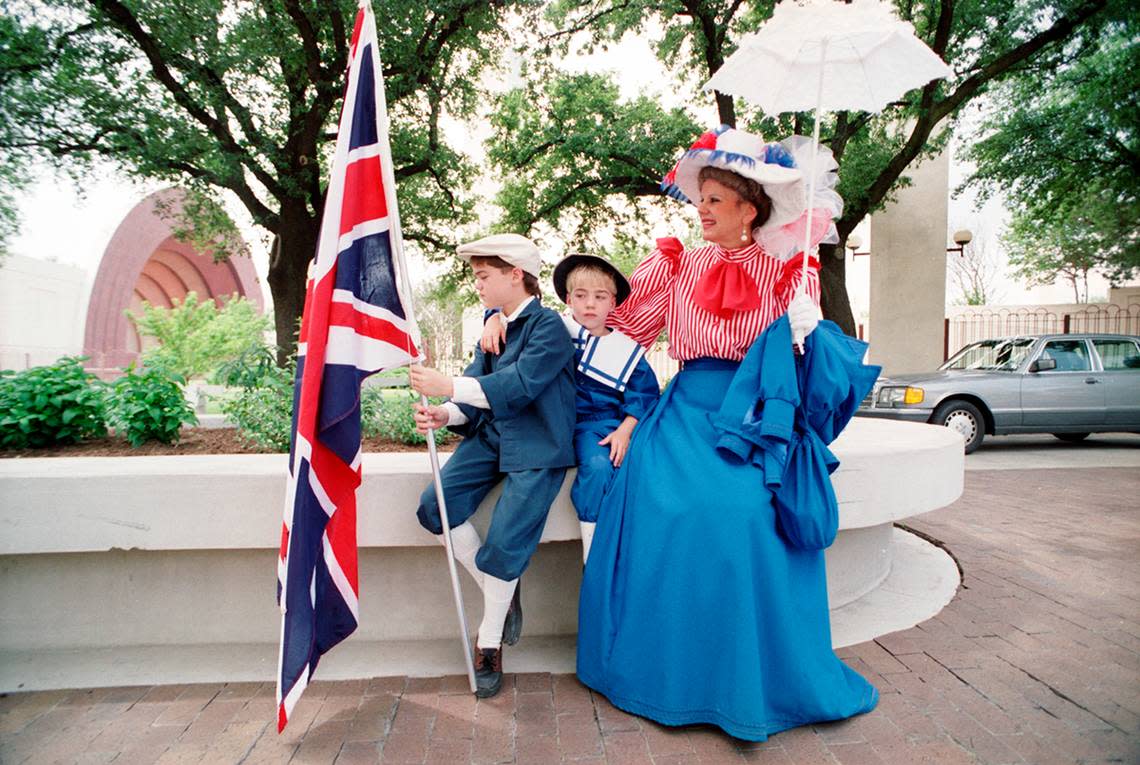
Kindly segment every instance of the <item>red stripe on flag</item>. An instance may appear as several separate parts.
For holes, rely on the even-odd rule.
[[[355,507],[355,491],[360,483],[360,475],[318,440],[313,445],[311,473],[317,477],[326,494],[338,511],[347,506]]]
[[[340,234],[342,235],[361,223],[386,217],[387,213],[381,170],[380,158],[375,156],[358,159],[346,168],[340,224]]]
[[[340,567],[354,592],[359,596],[357,549],[357,518],[355,492],[348,494],[345,506],[339,507],[326,526],[325,531],[331,547]],[[358,482],[360,474],[357,470]]]
[[[315,442],[315,432],[322,386],[329,325],[329,309],[335,285],[337,268],[335,264],[313,287],[309,304],[311,320],[301,384],[301,391],[297,406],[297,434],[311,444]]]
[[[407,350],[410,356],[417,357],[419,353],[408,334],[387,320],[369,315],[357,310],[350,304],[338,302],[333,304],[330,311],[330,325],[350,327],[359,334],[374,339],[382,341],[401,349]]]
[[[288,550],[289,529],[283,522],[282,527],[281,541],[280,548],[280,558],[283,562],[286,558]]]

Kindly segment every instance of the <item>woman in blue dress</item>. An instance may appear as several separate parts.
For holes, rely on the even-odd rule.
[[[791,548],[778,533],[773,503],[760,467],[726,460],[717,453],[713,419],[748,348],[770,323],[787,312],[793,331],[804,335],[818,323],[818,261],[807,272],[806,294],[796,294],[803,259],[781,249],[803,231],[804,196],[802,174],[785,148],[744,132],[723,128],[700,137],[665,180],[671,194],[695,202],[707,245],[686,249],[675,239],[662,240],[631,276],[632,294],[612,316],[612,324],[644,345],[667,328],[671,355],[684,365],[636,433],[627,458],[605,497],[581,589],[577,670],[580,679],[621,709],[670,725],[713,723],[737,738],[761,741],[775,732],[808,723],[844,718],[871,710],[878,691],[836,657],[832,650],[823,552]]]

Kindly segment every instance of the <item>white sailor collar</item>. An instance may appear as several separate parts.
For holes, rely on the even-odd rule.
[[[644,356],[645,350],[640,344],[620,331],[611,329],[610,334],[603,336],[595,336],[568,316],[563,318],[570,332],[576,349],[580,349],[582,353],[577,369],[588,377],[619,392],[624,392],[639,361]]]

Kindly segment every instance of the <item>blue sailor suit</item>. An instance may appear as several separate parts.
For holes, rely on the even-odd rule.
[[[467,521],[493,486],[503,479],[503,491],[494,509],[486,540],[476,556],[476,566],[486,574],[507,581],[517,578],[525,570],[542,534],[549,508],[561,487],[567,468],[574,464],[574,350],[560,316],[533,299],[508,325],[505,346],[501,354],[487,354],[477,347],[473,361],[463,374],[477,380],[491,408],[484,409],[456,402],[469,421],[449,428],[465,437],[440,472],[452,528]],[[436,535],[443,532],[434,487],[430,484],[421,495],[417,516],[422,526]]]
[[[577,475],[571,490],[571,498],[579,519],[585,522],[596,522],[602,498],[616,471],[610,459],[610,446],[597,443],[619,426],[627,415],[643,421],[660,397],[658,379],[644,356],[644,349],[629,337],[616,331],[601,337],[589,335],[587,331],[568,320],[575,346],[576,423],[574,433],[574,446],[578,467]]]

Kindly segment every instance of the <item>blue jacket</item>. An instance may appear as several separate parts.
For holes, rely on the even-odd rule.
[[[576,405],[578,421],[615,420],[619,422],[627,416],[633,416],[640,421],[645,419],[660,397],[660,387],[654,371],[643,356],[638,362],[623,393],[576,370]],[[575,350],[575,367],[583,351]]]
[[[574,465],[573,434],[575,422],[574,355],[572,343],[558,314],[544,306],[537,299],[529,303],[519,316],[508,324],[506,343],[502,354],[486,354],[477,346],[472,364],[463,373],[478,380],[491,408],[483,409],[464,404],[457,405],[470,420],[466,423],[449,429],[468,437],[484,427],[499,427],[500,437],[499,469],[504,472],[544,468],[568,467]]]

